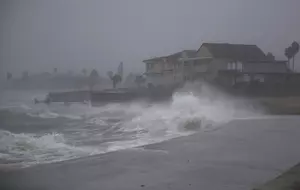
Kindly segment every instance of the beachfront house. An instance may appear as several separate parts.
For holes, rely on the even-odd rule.
[[[203,43],[195,55],[195,57],[181,58],[180,60],[184,65],[185,76],[194,79],[200,79],[208,81],[215,81],[224,85],[233,85],[237,83],[247,83],[255,81],[265,83],[276,83],[284,81],[285,75],[289,72],[286,61],[278,61],[268,58],[260,48],[255,45],[236,44],[220,43]]]
[[[260,48],[254,45],[219,43],[203,43],[197,51],[193,50],[186,50],[167,56],[159,57],[142,61],[146,64],[147,83],[150,83],[154,85],[168,85],[188,81],[201,80],[211,82],[215,82],[227,86],[231,86],[240,83],[249,83],[253,82],[266,83],[283,83],[285,80],[289,70],[285,61],[280,61],[269,58]]]
[[[146,70],[145,74],[147,77],[147,84],[151,84],[155,86],[161,85],[165,86],[166,85],[171,85],[175,84],[180,83],[185,80],[184,79],[184,75],[183,71],[184,67],[181,58],[190,58],[195,57],[195,55],[197,51],[195,50],[183,50],[185,51],[177,52],[177,53],[166,56],[158,57],[142,61],[146,64]]]

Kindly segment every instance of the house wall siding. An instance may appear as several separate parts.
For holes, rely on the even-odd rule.
[[[207,79],[209,80],[213,80],[218,77],[218,72],[219,70],[223,70],[227,69],[227,60],[219,59],[213,59],[210,63],[208,69]]]
[[[149,73],[161,73],[163,70],[164,66],[163,63],[165,63],[161,61],[157,61],[155,62],[147,62],[146,65],[146,71]]]
[[[157,74],[159,75],[153,74],[153,75],[151,74],[147,76],[147,79],[146,83],[148,84],[150,83],[154,85],[154,86],[163,85],[167,85],[174,84],[175,80],[174,79],[173,73],[169,72],[171,73]]]
[[[160,73],[163,71],[163,62],[157,62],[155,65],[154,63],[153,72]]]
[[[165,60],[167,61],[161,60],[163,61],[158,61],[150,63],[153,65],[149,70],[149,66],[146,73],[148,73],[147,78],[147,84],[150,83],[154,85],[154,86],[161,85],[169,85],[183,81],[183,69],[182,65],[179,61],[175,60]],[[175,64],[179,66],[175,68]]]
[[[266,62],[258,63],[253,63],[243,62],[245,63],[232,62],[231,60],[221,59],[214,59],[211,63],[209,69],[210,73],[211,72],[223,70],[238,70],[242,72],[251,73],[286,73],[287,71],[287,67],[285,63],[264,63]],[[229,63],[234,64],[235,64],[234,68],[229,69],[228,66]],[[241,68],[238,67],[240,66]]]
[[[209,64],[204,63],[202,64],[198,64],[194,65],[194,71],[200,73],[207,72],[209,67]]]
[[[287,72],[287,67],[285,63],[243,63],[243,72],[256,73],[283,73]]]

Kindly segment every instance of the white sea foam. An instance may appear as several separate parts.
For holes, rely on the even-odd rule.
[[[68,114],[61,114],[49,111],[41,111],[43,112],[38,112],[28,113],[26,114],[32,117],[37,117],[45,119],[53,119],[61,117],[64,118],[73,119],[78,120],[76,119],[81,119],[81,116],[79,116]]]
[[[76,119],[81,122],[82,127],[78,127],[71,126],[56,133],[44,134],[40,135],[25,133],[16,134],[6,131],[0,130],[0,159],[8,159],[8,155],[10,160],[20,160],[28,165],[40,163],[48,163],[96,154],[103,153],[155,143],[181,136],[189,135],[203,129],[207,130],[214,126],[236,119],[255,118],[259,113],[240,102],[221,95],[215,91],[205,87],[201,93],[193,93],[189,90],[173,94],[172,101],[168,102],[155,104],[136,102],[124,104],[110,104],[100,107],[90,107],[86,105],[77,105],[68,107],[51,105],[48,107],[30,110],[29,114],[34,117],[47,118],[51,118],[66,117],[70,119]]]
[[[45,134],[41,136],[38,136],[34,134],[27,134],[23,133],[19,134],[15,134],[8,131],[0,130],[0,151],[3,154],[0,154],[0,158],[4,159],[8,159],[23,162],[26,166],[41,163],[47,163],[65,160],[83,156],[93,155],[91,154],[99,153],[97,149],[93,149],[88,147],[77,147],[67,144],[63,135],[54,133],[50,134]]]

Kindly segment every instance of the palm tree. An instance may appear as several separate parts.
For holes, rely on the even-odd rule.
[[[299,52],[299,45],[295,40],[291,45],[293,61],[293,69],[294,71],[295,61],[294,63],[295,59],[295,55]]]
[[[122,78],[119,74],[115,74],[112,78],[113,84],[113,88],[116,88],[116,85],[122,81]]]
[[[289,47],[285,49],[285,56],[287,57],[288,61],[288,66],[290,69],[290,60],[293,56],[292,55],[292,49],[293,48]]]
[[[99,77],[99,75],[97,71],[98,70],[93,69],[90,74],[90,77],[95,78]]]
[[[108,70],[107,75],[109,78],[113,83],[113,88],[116,88],[117,84],[121,82],[122,80],[122,79],[121,75],[117,74],[115,74],[111,71],[109,71]]]
[[[97,82],[98,78],[99,78],[99,74],[98,74],[97,70],[93,69],[90,74],[89,77],[89,85],[91,92],[93,89],[93,88]]]
[[[293,59],[292,68],[292,70],[294,70],[294,66],[295,56],[299,51],[299,45],[295,40],[289,47],[285,49],[285,55],[288,59],[288,63],[290,66],[290,59]]]

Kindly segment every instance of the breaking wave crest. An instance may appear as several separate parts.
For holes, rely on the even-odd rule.
[[[68,120],[50,132],[41,133],[13,133],[7,130],[0,130],[0,160],[19,162],[26,166],[42,163],[49,163],[113,151],[155,143],[181,136],[189,135],[201,130],[208,130],[215,126],[229,121],[235,118],[240,118],[258,115],[255,111],[251,110],[244,106],[237,105],[231,100],[223,100],[218,99],[212,100],[210,96],[197,96],[192,93],[175,93],[171,102],[152,104],[144,102],[139,102],[124,104],[110,104],[101,107],[73,106],[66,108],[52,109],[50,113],[30,112],[31,117],[47,118],[54,119],[63,115],[68,119],[73,121],[72,126]]]
[[[4,130],[0,130],[0,152],[3,154],[2,161],[7,162],[21,163],[25,166],[28,166],[41,163],[47,163],[69,159],[75,158],[81,156],[87,156],[93,154],[95,154],[97,150],[90,149],[87,147],[82,148],[73,146],[67,144],[63,134],[54,133],[50,134],[45,134],[40,136],[33,134],[27,134],[23,133],[19,134],[15,134]]]

